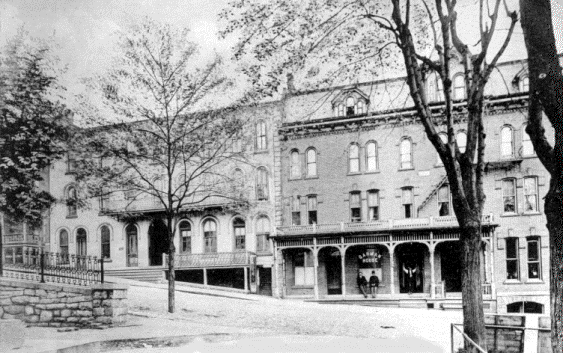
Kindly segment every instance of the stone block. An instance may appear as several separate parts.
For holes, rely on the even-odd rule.
[[[99,299],[95,299],[92,301],[93,307],[99,307],[101,304],[101,300]]]
[[[108,324],[113,322],[112,318],[105,316],[100,316],[95,319],[96,323],[97,322]]]
[[[42,289],[38,289],[34,292],[36,292],[35,295],[41,297],[47,297],[48,295],[47,291],[46,291]]]
[[[52,320],[53,318],[53,314],[51,311],[45,310],[41,312],[40,317],[40,321],[43,322],[47,322]]]
[[[73,303],[71,304],[65,304],[65,307],[69,309],[78,309],[79,305],[79,303]]]
[[[67,303],[77,303],[85,301],[87,301],[91,300],[91,299],[85,296],[74,296],[76,297],[71,297],[67,298]]]
[[[38,303],[41,304],[48,304],[59,303],[60,301],[56,298],[41,298]]]
[[[61,325],[61,323],[59,322],[50,322],[49,325],[49,327],[60,327]]]
[[[25,314],[26,316],[30,315],[34,315],[35,313],[34,307],[29,305],[28,305],[26,306],[25,307]]]
[[[76,317],[68,317],[66,321],[70,323],[74,323],[78,322],[80,318]]]
[[[93,311],[93,315],[96,316],[103,316],[105,312],[106,309],[107,309],[109,308],[104,309],[105,308],[94,308]]]
[[[24,295],[34,296],[36,292],[34,289],[24,289]]]
[[[58,317],[61,316],[61,310],[53,310],[53,315],[54,317]]]
[[[10,298],[6,298],[4,299],[0,299],[0,306],[2,306],[11,305],[12,303],[11,299]]]
[[[40,299],[39,297],[35,296],[32,296],[28,297],[28,302],[31,303],[38,303]]]
[[[4,309],[5,313],[12,315],[23,314],[24,312],[25,307],[22,305],[8,305],[10,306],[5,306]]]
[[[15,304],[28,304],[29,302],[29,297],[27,296],[14,296],[16,297],[12,297],[12,303]]]
[[[92,321],[92,318],[88,317],[84,317],[80,318],[79,322],[82,323],[86,323]]]
[[[9,314],[5,312],[2,318],[5,319],[18,319],[21,315],[21,314],[19,315],[15,315]]]
[[[59,292],[58,294],[57,292],[57,297],[60,298],[65,298],[69,296],[71,296],[71,294],[66,292]]]
[[[67,306],[63,303],[55,303],[51,304],[46,304],[46,309],[51,310],[60,310],[65,308]]]
[[[25,321],[29,323],[34,323],[39,322],[40,318],[39,315],[30,315],[25,318]]]
[[[58,316],[60,317],[55,317],[54,316],[53,321],[58,322],[66,322],[67,318],[63,317]]]
[[[64,317],[69,317],[71,314],[71,310],[67,309],[63,309],[62,311],[61,309],[61,316]]]
[[[35,307],[36,309],[45,310],[47,305],[48,304],[36,304]]]
[[[79,310],[74,314],[77,316],[83,317],[87,317],[92,316],[92,311],[86,310]]]
[[[92,309],[93,307],[93,305],[91,301],[87,301],[79,303],[79,309],[81,310]]]
[[[94,292],[93,290],[92,297],[94,299],[101,299],[102,297],[102,291],[96,290]]]
[[[47,299],[61,298],[57,295],[61,293],[53,292],[48,292],[47,295]]]

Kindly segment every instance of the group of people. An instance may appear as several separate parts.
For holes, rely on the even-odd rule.
[[[379,279],[376,275],[374,270],[372,272],[368,283],[368,281],[361,271],[358,272],[357,284],[365,298],[369,298],[368,297],[367,289],[369,284],[369,291],[373,299],[376,297],[379,285]]]

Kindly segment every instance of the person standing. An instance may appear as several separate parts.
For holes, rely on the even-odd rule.
[[[377,294],[378,290],[379,282],[379,278],[376,276],[375,271],[372,271],[372,273],[369,280],[370,293],[373,299],[374,298],[375,298]]]
[[[403,264],[403,270],[407,277],[406,279],[407,281],[408,288],[409,294],[412,294],[416,287],[416,274],[418,271],[418,266],[414,267],[410,264],[409,267],[405,267],[405,264]]]
[[[366,299],[368,297],[367,290],[367,285],[368,283],[365,277],[362,273],[361,271],[358,271],[357,283],[360,290]]]

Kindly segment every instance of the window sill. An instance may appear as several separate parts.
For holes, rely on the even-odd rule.
[[[542,213],[540,212],[535,211],[531,212],[524,212],[523,211],[522,216],[533,216],[542,215]]]
[[[314,285],[294,285],[293,284],[292,289],[314,289]]]
[[[362,175],[362,173],[360,172],[348,172],[347,175],[348,176]]]
[[[376,174],[381,173],[379,169],[371,171],[365,171],[364,174]]]
[[[541,279],[529,279],[524,283],[529,284],[544,284],[545,282]]]
[[[521,216],[517,213],[504,213],[499,216],[501,217],[514,217]]]
[[[288,181],[294,181],[301,180],[304,179],[300,177],[298,178],[294,178],[290,177],[289,179],[288,177]]]
[[[303,179],[319,179],[319,176],[317,175],[315,176],[307,176]]]
[[[74,219],[79,217],[76,215],[67,215],[66,218],[69,219]]]
[[[399,168],[398,170],[399,172],[404,171],[412,171],[416,169],[413,167],[409,167],[411,168]]]
[[[503,284],[508,285],[521,284],[523,283],[519,280],[515,279],[508,279],[504,281]]]

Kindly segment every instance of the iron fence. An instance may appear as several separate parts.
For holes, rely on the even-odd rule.
[[[103,260],[96,257],[62,253],[40,252],[33,249],[25,249],[23,252],[22,260],[14,263],[4,263],[2,276],[6,277],[45,282],[51,282],[78,285],[87,285],[104,282],[104,264]]]

